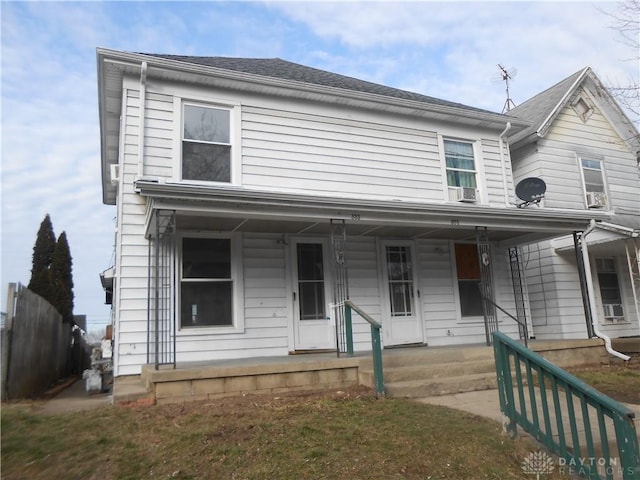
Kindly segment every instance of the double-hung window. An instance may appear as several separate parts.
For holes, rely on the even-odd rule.
[[[456,271],[458,282],[458,288],[461,317],[474,317],[483,316],[484,312],[482,302],[482,297],[480,287],[481,275],[476,244],[455,244]]]
[[[581,165],[583,174],[585,190],[587,194],[594,192],[595,193],[605,193],[605,187],[603,173],[602,161],[588,158],[581,158]]]
[[[180,322],[181,328],[210,326],[211,327],[233,327],[234,307],[233,295],[234,287],[231,238],[188,238],[184,237],[181,243]]]
[[[477,188],[477,174],[476,165],[472,143],[458,140],[444,139],[444,149],[446,168],[447,183],[449,187],[466,187]]]
[[[183,105],[182,128],[182,142],[181,175],[183,180],[189,180],[231,183],[231,162],[232,158],[231,131],[231,111],[227,109],[186,103]]]
[[[606,187],[605,182],[603,161],[595,159],[582,157],[580,161],[584,185],[586,206],[589,208],[600,208],[607,207],[609,203],[606,193]]]
[[[605,320],[624,317],[622,298],[616,265],[615,258],[596,258],[596,268],[601,298],[603,306]]]

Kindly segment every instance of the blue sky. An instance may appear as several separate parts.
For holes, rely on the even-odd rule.
[[[516,105],[584,67],[590,65],[605,83],[628,84],[639,79],[637,53],[622,43],[607,12],[615,14],[618,4],[611,2],[347,2],[2,2],[1,7],[1,242],[1,304],[4,312],[7,282],[29,283],[32,249],[41,220],[49,212],[57,235],[66,230],[74,265],[75,314],[87,314],[91,331],[106,324],[110,314],[97,275],[112,264],[115,208],[101,204],[100,161],[95,47],[141,52],[212,56],[275,57],[493,111],[501,111],[506,98],[497,63],[517,71],[511,84],[511,95]]]

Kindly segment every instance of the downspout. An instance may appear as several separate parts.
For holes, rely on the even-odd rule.
[[[138,162],[137,180],[143,177],[144,157],[144,139],[145,117],[146,82],[147,78],[147,62],[143,61],[141,65],[139,98],[139,129]]]
[[[505,164],[506,160],[504,153],[504,141],[503,139],[506,134],[511,128],[511,123],[507,122],[506,126],[503,132],[499,136],[499,143],[501,166],[503,181],[505,206],[508,207],[510,206],[509,200],[508,187],[506,175],[506,168]]]
[[[596,336],[604,340],[605,344],[605,348],[608,353],[625,361],[629,361],[630,357],[620,352],[614,350],[611,345],[611,339],[606,335],[598,330],[598,323],[593,283],[586,238],[596,227],[596,222],[592,219],[588,228],[582,233],[582,247],[583,263],[585,274],[590,307],[592,315],[592,321],[593,331]]]

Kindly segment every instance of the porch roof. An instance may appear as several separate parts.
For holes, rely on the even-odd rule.
[[[285,234],[329,234],[331,220],[345,220],[348,235],[361,236],[455,240],[459,241],[476,240],[475,227],[486,227],[489,239],[507,246],[531,242],[584,230],[592,218],[605,221],[610,217],[604,212],[572,211],[533,207],[528,209],[449,203],[435,203],[363,199],[270,192],[233,187],[203,187],[190,185],[166,184],[138,179],[136,187],[140,194],[149,198],[146,231],[147,236],[153,236],[154,217],[159,210],[176,211],[176,227],[178,231],[201,230],[236,232],[263,232]]]

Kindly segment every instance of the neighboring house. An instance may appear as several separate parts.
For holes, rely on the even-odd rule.
[[[585,68],[508,112],[532,125],[509,137],[514,180],[519,181],[527,177],[540,177],[546,182],[547,189],[542,210],[560,208],[578,211],[606,212],[611,219],[594,224],[594,229],[584,235],[569,236],[531,244],[523,248],[527,262],[526,274],[534,329],[537,338],[583,338],[594,335],[592,328],[611,337],[640,335],[639,313],[640,281],[639,271],[640,253],[640,137],[637,130],[590,68]],[[578,263],[585,257],[575,255],[574,243],[588,251],[586,268],[582,271]],[[580,285],[590,292],[590,301],[584,303]],[[580,271],[587,273],[580,279]]]
[[[580,208],[550,199],[543,208],[519,208],[512,203],[515,187],[506,133],[524,131],[530,124],[511,117],[347,77],[280,60],[152,55],[97,49],[104,203],[117,206],[116,265],[104,280],[113,293],[115,376],[139,374],[142,365],[282,355],[298,352],[344,349],[344,325],[339,304],[347,297],[382,324],[384,347],[419,344],[428,346],[483,343],[495,327],[517,338],[519,326],[493,304],[529,322],[529,306],[520,245],[586,230],[592,218],[608,222],[613,211]],[[369,325],[356,316],[353,333],[356,351],[370,349]]]

